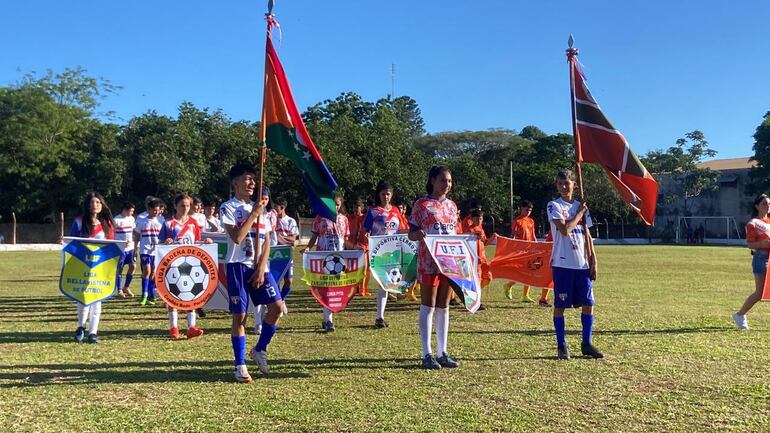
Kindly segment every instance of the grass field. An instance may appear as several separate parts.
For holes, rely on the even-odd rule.
[[[375,297],[354,299],[350,307],[336,316],[337,333],[320,334],[321,311],[305,287],[297,283],[288,301],[289,311],[270,347],[271,377],[257,378],[256,366],[250,367],[256,383],[242,386],[233,382],[228,314],[212,313],[198,323],[208,334],[196,340],[168,341],[166,315],[163,307],[138,307],[136,300],[114,299],[104,303],[99,345],[74,344],[75,305],[58,293],[59,253],[0,253],[0,430],[41,432],[100,431],[206,432],[243,431],[378,431],[464,432],[469,431],[642,431],[647,432],[770,431],[770,325],[768,305],[758,305],[750,316],[751,332],[737,332],[729,318],[753,287],[748,250],[739,247],[599,246],[600,271],[594,290],[597,299],[595,344],[606,353],[603,360],[556,361],[550,309],[505,299],[501,282],[495,281],[484,297],[489,309],[474,315],[452,309],[448,349],[463,363],[457,370],[425,371],[419,369],[420,346],[417,331],[417,304],[391,301],[386,315],[391,327],[380,330],[373,328]],[[573,354],[579,354],[579,311],[567,314],[568,338]],[[257,337],[249,335],[249,347]]]

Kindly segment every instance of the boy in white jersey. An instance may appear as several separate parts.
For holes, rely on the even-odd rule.
[[[220,206],[221,222],[228,236],[228,250],[226,258],[227,287],[229,298],[229,309],[232,314],[232,328],[231,339],[235,362],[235,380],[241,383],[248,383],[252,381],[245,364],[245,353],[246,343],[245,328],[249,299],[256,305],[268,305],[268,311],[262,325],[262,331],[256,346],[249,353],[250,358],[254,360],[263,374],[269,374],[267,359],[267,347],[276,331],[283,307],[283,302],[276,283],[269,271],[268,264],[270,245],[269,238],[271,229],[269,223],[263,215],[268,201],[261,199],[257,205],[249,198],[253,195],[256,185],[256,170],[248,164],[238,163],[230,169],[229,176],[234,192],[234,197]]]
[[[274,231],[277,242],[277,245],[283,245],[294,246],[299,236],[299,230],[296,220],[286,214],[286,209],[288,204],[286,199],[282,197],[278,197],[275,201],[274,211],[275,210],[277,219]],[[284,301],[292,289],[293,275],[293,258],[288,265],[288,269],[284,277],[283,286],[281,289],[281,295]]]
[[[154,268],[155,270],[155,248],[159,241],[158,237],[163,224],[160,213],[164,205],[160,199],[154,198],[147,203],[147,213],[146,217],[139,219],[135,229],[140,235],[139,247],[140,259],[140,263],[142,270],[142,297],[140,303],[142,305],[154,305],[155,299]]]
[[[593,310],[594,300],[592,290],[592,281],[596,279],[596,259],[593,249],[593,243],[588,229],[593,225],[586,205],[573,198],[575,182],[573,173],[569,170],[560,170],[556,177],[556,187],[561,197],[549,202],[547,206],[547,213],[553,238],[553,246],[551,258],[554,286],[554,308],[553,319],[557,342],[557,355],[559,359],[569,359],[570,355],[566,341],[564,312],[565,308],[582,307],[582,338],[581,351],[583,355],[593,358],[602,358],[603,354],[592,345],[592,332],[594,320]]]
[[[132,297],[133,295],[129,288],[132,281],[133,275],[135,268],[135,253],[133,237],[133,233],[136,226],[135,220],[133,216],[134,212],[134,204],[126,202],[121,209],[121,213],[115,216],[113,219],[115,233],[114,234],[115,240],[121,240],[127,242],[123,254],[119,260],[116,283],[117,294],[121,297]],[[125,284],[121,289],[122,281],[122,272],[124,266],[127,266]]]

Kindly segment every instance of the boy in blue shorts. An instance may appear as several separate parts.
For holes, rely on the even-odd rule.
[[[603,354],[592,345],[592,334],[594,319],[593,310],[594,300],[592,290],[592,281],[596,279],[596,259],[589,230],[592,224],[586,205],[573,198],[575,182],[574,174],[569,170],[560,170],[556,177],[556,187],[561,197],[549,202],[547,206],[547,213],[553,238],[553,246],[551,260],[554,285],[554,308],[553,319],[558,348],[557,353],[558,359],[569,359],[570,355],[566,341],[564,312],[565,308],[582,307],[582,338],[581,351],[583,355],[592,358],[603,358]]]
[[[270,248],[269,236],[272,228],[264,213],[270,195],[264,187],[260,194],[260,202],[255,204],[250,198],[254,193],[256,185],[256,171],[250,164],[238,163],[230,169],[229,176],[234,192],[234,197],[220,206],[221,223],[228,235],[228,250],[226,258],[226,270],[228,283],[229,309],[232,314],[232,328],[231,339],[235,362],[235,379],[240,383],[248,383],[252,381],[245,364],[246,337],[245,328],[249,299],[255,305],[267,305],[267,312],[257,344],[249,351],[249,357],[256,362],[259,370],[264,374],[269,374],[269,367],[267,363],[267,347],[276,331],[278,322],[283,308],[283,301],[278,286],[269,271],[268,264]]]
[[[140,302],[141,305],[154,305],[155,301],[155,285],[154,281],[155,259],[155,249],[159,242],[159,234],[163,223],[161,214],[164,204],[161,199],[152,198],[146,203],[147,215],[138,219],[135,229],[140,235],[139,244],[140,262],[142,273],[142,296]]]

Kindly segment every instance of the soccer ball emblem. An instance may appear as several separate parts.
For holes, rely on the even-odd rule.
[[[337,255],[329,255],[324,258],[323,269],[326,274],[337,275],[343,273],[346,269],[344,260],[341,256]]]
[[[400,283],[402,278],[402,274],[399,268],[391,268],[387,273],[387,277],[390,283],[396,284]]]
[[[165,280],[170,293],[183,301],[190,301],[194,300],[204,292],[210,281],[210,277],[207,270],[197,258],[187,256],[177,258],[169,267],[165,277]]]

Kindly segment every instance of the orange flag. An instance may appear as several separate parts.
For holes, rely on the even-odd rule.
[[[529,286],[553,288],[552,272],[550,263],[552,247],[552,242],[538,242],[519,240],[498,236],[495,256],[490,265],[491,273],[495,279],[503,279],[515,281]]]

